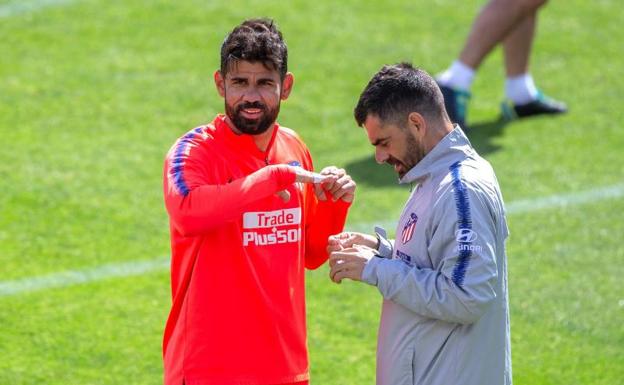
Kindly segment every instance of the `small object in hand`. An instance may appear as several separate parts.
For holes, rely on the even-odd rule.
[[[323,175],[318,173],[313,172],[312,175],[313,179],[313,183],[316,184],[324,182],[327,178],[327,175]]]

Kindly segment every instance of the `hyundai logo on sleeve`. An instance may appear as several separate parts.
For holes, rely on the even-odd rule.
[[[469,243],[473,242],[478,238],[477,233],[470,229],[464,228],[460,229],[458,229],[455,233],[456,238],[457,242],[464,243]]]

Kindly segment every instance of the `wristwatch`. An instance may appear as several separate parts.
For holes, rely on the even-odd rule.
[[[393,250],[393,246],[391,242],[387,238],[387,234],[385,229],[379,226],[375,226],[375,235],[377,239],[377,244],[376,248],[378,251],[378,256],[384,258],[392,258]]]

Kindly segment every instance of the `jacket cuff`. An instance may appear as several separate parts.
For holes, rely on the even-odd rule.
[[[362,281],[369,284],[373,286],[377,286],[378,281],[377,274],[377,270],[379,265],[384,259],[379,256],[375,256],[368,261],[365,266],[362,273]]]
[[[353,202],[347,202],[341,199],[340,199],[336,201],[335,202],[330,199],[324,201],[318,200],[318,207],[324,209],[335,211],[343,213],[347,213],[352,203]]]
[[[286,165],[280,164],[278,165],[271,165],[272,176],[277,183],[279,189],[283,189],[287,187],[296,182],[296,172],[290,167]]]

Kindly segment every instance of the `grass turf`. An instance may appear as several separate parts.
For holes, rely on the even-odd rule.
[[[397,185],[389,167],[373,164],[372,149],[360,128],[355,127],[351,111],[365,83],[382,64],[407,60],[435,73],[455,59],[481,1],[406,2],[402,1],[291,2],[115,1],[88,0],[62,3],[0,18],[0,208],[0,281],[4,281],[117,262],[152,259],[168,254],[167,222],[161,195],[162,160],[173,140],[192,127],[208,121],[223,108],[210,79],[218,64],[218,46],[227,32],[245,17],[272,16],[279,23],[290,48],[290,68],[297,78],[293,94],[283,106],[279,122],[296,129],[310,146],[317,167],[333,164],[345,166],[360,185],[348,224],[353,225],[396,219],[408,192]],[[471,141],[495,167],[507,202],[585,190],[620,183],[624,176],[620,103],[624,94],[624,80],[619,73],[624,64],[620,47],[624,34],[615,21],[624,16],[618,1],[576,1],[550,3],[540,14],[531,68],[537,83],[548,94],[565,100],[571,106],[569,115],[503,124],[497,120],[503,81],[502,59],[499,50],[489,57],[478,73],[470,107]],[[624,377],[624,296],[618,284],[624,258],[621,198],[571,207],[509,216],[512,235],[508,243],[514,379],[516,384],[615,384]],[[167,273],[155,273],[0,298],[0,383],[20,384],[156,384],[161,382],[160,341],[170,300]],[[331,284],[325,267],[308,274],[309,339],[313,384],[373,384],[375,341],[380,302],[376,289],[355,283]]]

